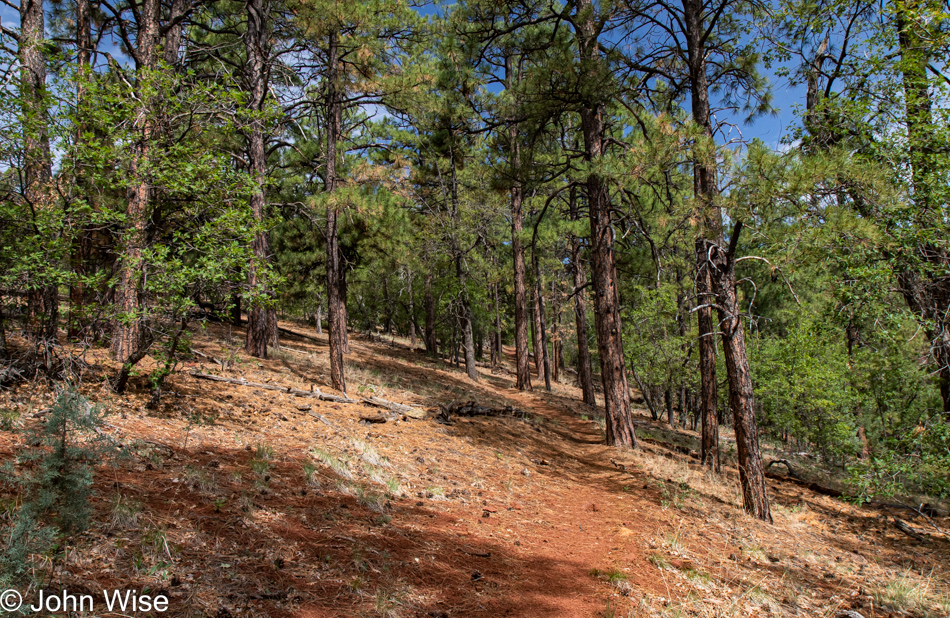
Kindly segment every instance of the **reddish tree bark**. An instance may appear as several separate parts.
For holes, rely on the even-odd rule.
[[[733,416],[737,446],[737,454],[744,509],[755,517],[764,521],[772,522],[766,489],[765,478],[755,417],[753,389],[737,295],[735,271],[735,250],[742,227],[741,220],[735,226],[727,255],[723,256],[713,255],[712,281],[717,300],[724,357],[730,388],[730,406]]]
[[[630,409],[630,396],[623,353],[619,297],[608,191],[605,181],[593,170],[588,175],[586,181],[591,237],[591,276],[594,293],[594,312],[606,412],[606,440],[609,445],[629,447],[637,447]],[[578,0],[575,16],[575,26],[580,58],[580,68],[585,79],[596,79],[604,70],[598,38],[600,27],[596,10],[591,0]],[[584,143],[584,158],[588,164],[596,166],[604,151],[603,103],[596,92],[589,92],[580,103],[580,114]]]
[[[338,215],[335,205],[331,203],[327,209],[327,282],[330,361],[330,375],[333,388],[346,393],[343,356],[348,346],[346,332],[345,290],[342,257],[338,234]],[[337,185],[336,170],[336,151],[342,123],[342,106],[338,84],[339,73],[338,44],[338,33],[332,32],[329,38],[327,84],[327,141],[326,186],[328,194],[332,194]]]
[[[147,176],[148,162],[154,130],[151,109],[157,103],[148,96],[139,99],[140,112],[135,115],[132,125],[137,138],[130,148],[130,176],[134,179],[127,192],[126,225],[121,241],[117,283],[114,294],[117,316],[113,327],[112,356],[125,366],[134,359],[140,359],[151,341],[142,312],[144,310],[142,292],[144,273],[141,263],[144,248],[146,244],[149,202],[151,187]],[[136,48],[133,55],[139,79],[146,78],[158,66],[159,0],[142,0],[137,17]]]

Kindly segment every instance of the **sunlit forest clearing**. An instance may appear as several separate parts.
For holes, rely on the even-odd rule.
[[[950,498],[950,14],[945,3],[928,0],[650,0],[471,0],[448,2],[285,0],[0,0],[0,611],[16,614],[235,616],[824,616],[950,616],[947,562]],[[123,589],[135,603],[112,607]]]

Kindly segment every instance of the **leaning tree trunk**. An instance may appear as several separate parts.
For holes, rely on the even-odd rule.
[[[345,297],[343,282],[343,266],[338,234],[338,213],[332,199],[327,209],[327,283],[330,362],[330,374],[332,387],[346,394],[343,356],[347,347],[346,326]],[[342,119],[342,105],[338,88],[338,33],[330,33],[327,87],[327,125],[326,188],[328,194],[332,194],[336,187],[336,154],[338,137],[341,131]]]
[[[575,319],[578,355],[578,381],[582,391],[584,403],[592,406],[596,406],[596,401],[593,382],[588,336],[586,290],[587,283],[583,265],[581,261],[581,243],[579,238],[572,235],[571,240],[571,269],[573,274]],[[571,220],[576,220],[578,216],[575,191],[572,187],[571,194]]]
[[[248,106],[253,115],[247,134],[247,153],[251,175],[255,184],[255,190],[250,199],[251,212],[258,225],[262,225],[266,217],[266,158],[264,128],[261,116],[265,109],[269,80],[269,65],[267,61],[267,46],[270,3],[263,0],[250,0],[245,3],[248,23],[245,39],[245,47],[247,55],[247,77],[250,100]],[[252,357],[267,358],[267,345],[277,346],[276,310],[257,300],[249,306],[246,334],[245,349]],[[259,294],[265,280],[264,272],[271,258],[268,231],[258,229],[252,242],[253,257],[249,265],[248,286],[254,296]]]
[[[712,275],[713,290],[717,297],[724,356],[730,390],[730,406],[733,416],[737,449],[737,454],[744,509],[758,519],[768,522],[772,521],[767,495],[764,470],[759,443],[757,425],[755,417],[753,387],[744,338],[744,334],[737,294],[735,271],[735,250],[742,227],[742,222],[736,222],[728,252],[725,256],[717,255],[718,250],[714,248],[710,268]]]

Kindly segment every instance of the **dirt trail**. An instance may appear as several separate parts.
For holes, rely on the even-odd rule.
[[[282,393],[194,379],[187,372],[197,370],[304,389],[313,384],[327,391],[326,337],[295,324],[284,349],[263,362],[240,353],[241,333],[214,325],[194,343],[205,355],[234,360],[227,368],[198,356],[171,378],[161,409],[147,410],[148,386],[144,376],[134,379],[130,395],[117,399],[94,377],[115,371],[104,351],[91,351],[85,394],[114,410],[107,432],[130,449],[130,457],[98,472],[95,526],[79,540],[57,572],[57,583],[74,592],[133,587],[161,590],[171,599],[167,616],[262,617],[384,616],[390,618],[469,616],[568,617],[610,616],[834,616],[843,609],[858,609],[865,618],[950,615],[949,545],[944,537],[914,544],[874,513],[770,478],[775,527],[751,520],[742,513],[734,469],[718,477],[705,474],[689,456],[661,445],[665,441],[688,443],[695,437],[637,417],[643,449],[627,452],[604,446],[599,411],[581,404],[579,390],[565,383],[527,393],[513,390],[513,375],[482,369],[477,384],[456,368],[401,345],[353,337],[347,370],[351,397],[375,396],[434,409],[436,404],[473,400],[486,406],[513,405],[527,412],[527,418],[490,417],[458,418],[449,426],[429,420],[393,419],[383,424],[364,424],[360,418],[380,411],[367,406],[297,399]],[[23,410],[23,424],[35,423],[54,395],[41,384],[0,393],[0,407]],[[6,457],[23,442],[20,434],[1,431],[0,454]]]

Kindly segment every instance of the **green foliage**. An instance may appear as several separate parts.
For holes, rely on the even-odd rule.
[[[855,406],[859,403],[859,394],[851,387],[847,353],[841,334],[817,321],[814,316],[805,315],[782,337],[759,339],[754,346],[755,395],[762,406],[764,426],[779,429],[818,446],[827,457],[853,455],[859,452],[856,434]]]
[[[90,496],[92,492],[93,470],[113,448],[96,430],[102,423],[105,412],[89,403],[75,391],[63,390],[58,395],[42,427],[27,433],[25,443],[32,445],[18,450],[15,463],[10,461],[4,466],[5,482],[18,491],[21,501],[10,526],[5,532],[5,540],[0,557],[0,584],[13,585],[25,582],[33,571],[33,555],[55,557],[61,544],[86,529],[91,513]]]
[[[646,393],[648,386],[661,391],[676,389],[684,380],[688,380],[690,334],[692,325],[686,327],[686,334],[681,334],[678,323],[689,319],[680,310],[680,292],[674,284],[663,283],[657,288],[650,288],[640,285],[632,286],[632,308],[626,312],[624,323],[626,331],[624,337],[625,353],[629,369],[642,390]],[[652,409],[660,403],[647,400]]]

